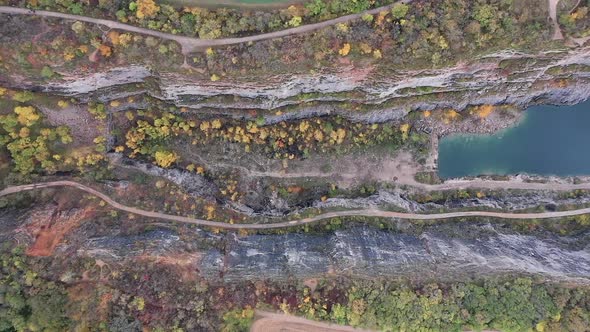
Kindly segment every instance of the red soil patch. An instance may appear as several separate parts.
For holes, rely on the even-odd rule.
[[[304,190],[305,189],[299,186],[291,186],[286,190],[290,193],[294,193],[298,194],[303,192]]]
[[[311,292],[313,293],[317,287],[318,286],[318,282],[317,278],[309,278],[311,279],[304,280],[303,284],[309,288],[310,288]]]
[[[28,249],[26,253],[31,256],[51,256],[58,244],[60,244],[65,235],[75,228],[79,226],[82,221],[92,216],[94,211],[93,208],[78,209],[71,212],[65,212],[60,211],[59,207],[54,207],[48,209],[37,211],[30,216],[31,221],[26,227],[27,232],[35,238],[34,243]]]
[[[100,318],[102,321],[106,321],[108,318],[109,311],[111,302],[113,297],[112,293],[106,293],[101,297],[98,310],[98,314]]]
[[[351,63],[352,63],[350,59],[345,57],[341,57],[337,59],[338,63],[342,64],[343,65],[351,65]]]
[[[41,66],[41,64],[38,60],[34,54],[29,54],[27,57],[27,61],[35,68],[37,68]]]
[[[357,83],[363,81],[373,72],[374,68],[372,65],[365,65],[367,66],[360,67],[356,67],[351,70],[347,73],[348,77],[347,79],[351,82]]]

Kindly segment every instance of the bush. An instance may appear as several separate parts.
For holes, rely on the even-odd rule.
[[[245,308],[233,310],[223,315],[223,325],[222,332],[244,332],[249,331],[249,329],[254,317],[254,310],[248,307]]]
[[[55,73],[52,68],[48,66],[44,66],[41,72],[41,76],[44,78],[49,79],[53,77]]]

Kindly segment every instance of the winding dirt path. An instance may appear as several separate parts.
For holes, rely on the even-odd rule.
[[[28,9],[4,6],[0,6],[0,13],[15,15],[32,15],[73,20],[102,25],[115,29],[147,35],[178,42],[182,48],[182,54],[186,54],[210,47],[231,45],[284,37],[292,35],[310,32],[321,29],[325,27],[358,19],[367,14],[377,14],[382,11],[390,9],[394,4],[373,9],[356,14],[348,15],[321,22],[273,32],[238,38],[203,39],[176,35],[134,26],[114,21],[56,12],[39,10],[33,11]],[[413,0],[403,0],[396,3],[409,3]]]
[[[414,220],[423,220],[444,219],[464,217],[490,217],[504,219],[542,219],[568,217],[586,214],[590,214],[590,208],[563,211],[536,213],[512,213],[481,211],[467,211],[430,214],[421,214],[385,211],[376,208],[333,212],[325,213],[312,217],[289,221],[266,224],[232,224],[166,214],[127,206],[115,201],[105,194],[79,183],[71,181],[56,181],[50,182],[8,187],[0,192],[0,197],[16,193],[38,189],[54,187],[72,187],[98,197],[116,209],[130,213],[147,217],[203,226],[226,229],[278,229],[314,223],[322,220],[336,217],[357,216],[396,218]],[[573,189],[577,189],[578,185],[569,185]],[[590,188],[590,183],[585,185]]]

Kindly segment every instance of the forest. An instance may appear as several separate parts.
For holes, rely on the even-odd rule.
[[[294,288],[288,284],[275,281],[267,281],[260,283],[229,283],[222,284],[197,282],[197,286],[183,283],[177,288],[164,286],[159,283],[167,278],[165,269],[146,270],[149,266],[123,267],[106,286],[91,281],[84,289],[87,296],[83,298],[75,295],[80,289],[77,283],[57,280],[50,273],[47,258],[33,258],[25,256],[22,248],[9,249],[4,246],[0,268],[0,331],[55,331],[84,329],[99,331],[138,331],[149,326],[154,331],[191,331],[206,320],[217,321],[223,331],[247,331],[255,308],[271,308],[313,319],[386,331],[453,331],[493,329],[511,332],[529,331],[548,332],[570,331],[584,332],[590,324],[590,290],[545,282],[529,277],[474,280],[462,282],[416,284],[378,280],[342,279],[322,279],[314,290],[306,286]],[[191,300],[193,307],[173,306],[160,313],[161,306],[177,297],[181,304]],[[213,304],[220,300],[219,296],[224,297],[227,302],[221,311]],[[91,261],[76,263],[82,268],[94,265]],[[221,288],[226,292],[235,291],[237,296],[220,295]],[[200,327],[207,331],[214,327],[209,321]],[[137,278],[132,275],[149,275],[149,278]],[[98,317],[91,307],[100,308]]]

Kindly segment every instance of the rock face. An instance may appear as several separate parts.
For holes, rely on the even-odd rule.
[[[150,72],[146,67],[135,65],[111,69],[105,72],[99,72],[88,76],[80,77],[73,76],[64,78],[64,82],[56,82],[48,84],[44,89],[47,92],[62,94],[72,96],[88,94],[103,89],[109,88],[120,85],[124,85],[136,83],[141,83],[151,76]]]
[[[307,235],[253,236],[240,239],[235,238],[229,239],[225,255],[215,250],[207,252],[199,268],[206,275],[211,277],[221,274],[227,279],[283,278],[294,276],[301,278],[326,274],[336,274],[375,277],[410,277],[415,280],[441,279],[488,275],[500,275],[505,273],[536,274],[552,278],[586,283],[590,281],[590,249],[587,245],[578,249],[567,248],[571,239],[555,237],[544,239],[516,234],[504,234],[495,229],[485,227],[490,234],[479,237],[452,237],[440,231],[428,231],[419,236],[399,234],[361,227],[339,231],[327,236]],[[467,229],[481,234],[481,229]]]
[[[574,104],[590,97],[590,48],[575,49],[528,54],[511,51],[498,52],[475,60],[470,64],[461,64],[451,68],[395,72],[386,77],[374,77],[370,74],[360,79],[350,72],[318,75],[291,75],[250,82],[245,79],[225,82],[215,82],[200,80],[176,73],[154,72],[140,65],[117,68],[81,77],[74,73],[40,87],[21,82],[16,78],[4,78],[6,85],[75,97],[85,100],[98,100],[105,101],[133,94],[146,94],[173,104],[194,109],[214,109],[217,114],[248,116],[239,109],[258,109],[267,110],[289,105],[296,105],[295,109],[280,116],[270,116],[267,121],[274,122],[292,118],[308,117],[314,115],[340,114],[358,121],[379,122],[400,119],[410,110],[441,108],[463,109],[469,105],[490,104],[514,104],[524,107],[539,103],[562,104]],[[366,105],[367,110],[360,112],[352,112],[344,110],[340,102]],[[301,104],[302,101],[318,101],[318,104]]]
[[[411,278],[418,281],[441,280],[458,280],[475,277],[520,274],[535,274],[554,280],[585,284],[590,283],[590,247],[587,240],[590,234],[584,234],[573,237],[564,237],[548,234],[540,236],[524,235],[508,231],[497,225],[474,223],[467,226],[450,224],[433,227],[418,235],[381,230],[365,226],[356,226],[326,234],[257,235],[242,237],[231,234],[222,236],[196,230],[197,241],[183,242],[175,232],[168,230],[155,230],[140,235],[99,237],[80,242],[77,254],[107,260],[121,261],[143,255],[172,256],[188,253],[200,259],[193,262],[193,268],[206,278],[213,280],[221,278],[227,281],[269,279],[307,278],[325,275],[352,275],[359,277]],[[61,247],[64,252],[73,248]]]
[[[187,193],[195,196],[196,197],[213,198],[218,190],[214,183],[204,178],[203,176],[180,169],[165,169],[157,166],[128,159],[123,159],[121,155],[113,154],[108,155],[112,161],[127,168],[136,169],[153,176],[165,178],[183,188]]]
[[[408,212],[431,213],[447,209],[469,209],[478,210],[493,209],[505,211],[514,211],[530,209],[541,207],[572,206],[590,203],[590,195],[582,194],[572,197],[562,195],[558,192],[546,191],[530,191],[512,192],[490,197],[459,199],[448,198],[442,201],[430,202],[421,202],[399,189],[382,190],[375,194],[364,198],[329,198],[324,202],[318,201],[313,204],[314,208],[327,209],[341,208],[350,209],[358,209],[370,207],[382,208],[385,207],[393,207],[401,209]]]

